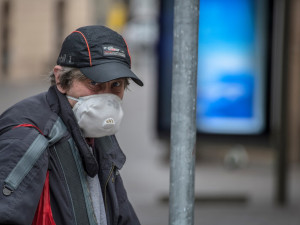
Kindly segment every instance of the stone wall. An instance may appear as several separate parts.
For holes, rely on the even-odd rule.
[[[0,0],[0,6],[2,11],[4,3],[9,4],[8,23],[9,23],[7,47],[9,52],[8,59],[8,68],[5,75],[3,69],[3,62],[0,66],[0,80],[6,78],[13,81],[23,79],[30,77],[39,77],[49,72],[55,63],[58,53],[60,44],[65,36],[78,27],[91,24],[93,23],[93,17],[91,11],[93,1],[77,0],[49,0]],[[0,20],[0,30],[4,26]],[[3,54],[0,54],[0,61],[2,62]],[[4,45],[0,42],[0,48]]]

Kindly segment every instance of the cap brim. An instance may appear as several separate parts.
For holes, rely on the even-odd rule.
[[[130,70],[128,66],[122,63],[116,62],[107,62],[99,65],[89,67],[79,68],[83,74],[93,81],[101,83],[103,82],[107,82],[115,79],[122,78],[131,78],[134,82],[140,86],[143,86],[143,82]]]

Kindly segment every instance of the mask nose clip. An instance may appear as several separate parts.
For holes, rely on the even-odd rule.
[[[115,120],[112,118],[108,118],[104,121],[103,126],[103,128],[108,129],[109,129],[115,126]]]

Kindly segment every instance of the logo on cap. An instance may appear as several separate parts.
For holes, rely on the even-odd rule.
[[[115,47],[111,45],[107,45],[103,46],[103,55],[106,56],[118,56],[124,58],[126,58],[125,51],[120,49],[120,48]]]

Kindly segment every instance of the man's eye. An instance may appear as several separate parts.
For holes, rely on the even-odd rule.
[[[96,86],[98,83],[94,81],[90,81],[90,84],[94,86]]]
[[[117,87],[121,86],[121,82],[117,81],[119,82],[113,82],[112,87]]]

